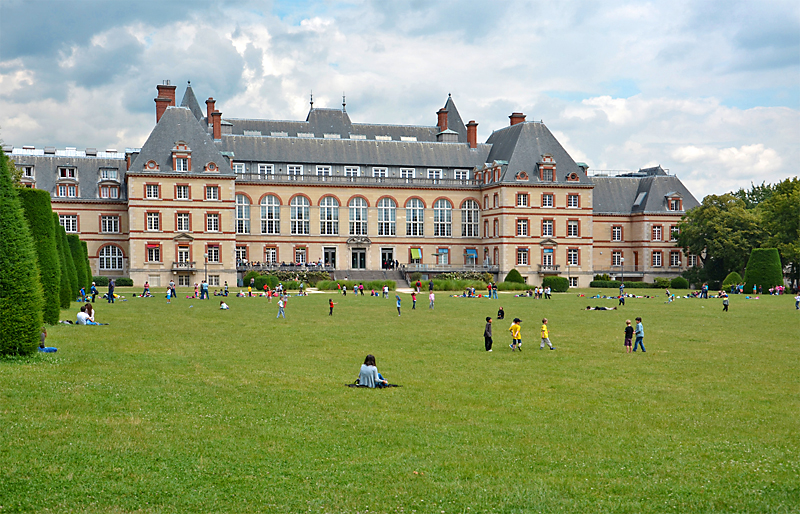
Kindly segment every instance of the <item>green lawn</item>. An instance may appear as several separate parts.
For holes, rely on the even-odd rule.
[[[403,295],[403,317],[398,317],[392,300],[320,294],[290,299],[286,319],[276,320],[277,304],[262,298],[227,298],[232,310],[218,311],[219,301],[133,299],[129,289],[120,288],[128,302],[95,303],[101,327],[59,326],[49,329],[48,344],[59,348],[59,353],[0,363],[0,512],[420,512],[444,513],[601,512],[799,512],[800,503],[800,316],[790,296],[746,300],[735,295],[726,314],[719,300],[629,299],[624,311],[584,312],[585,305],[615,305],[617,301],[580,298],[575,293],[554,295],[551,301],[501,295],[501,300],[454,299],[437,292],[436,310],[429,311],[424,293],[413,312],[409,295]],[[376,355],[379,371],[402,388],[375,390],[348,388],[368,352]],[[624,319],[644,317],[646,353],[624,354]],[[483,352],[484,316],[495,316],[499,304],[505,306],[506,320],[495,322],[495,350]],[[510,352],[507,328],[515,315],[523,319],[523,352]],[[547,316],[555,351],[538,350],[540,319]],[[327,298],[337,301],[334,316],[328,317]],[[61,316],[74,320],[78,304]]]

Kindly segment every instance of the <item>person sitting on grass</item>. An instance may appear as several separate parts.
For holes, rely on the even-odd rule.
[[[98,325],[100,324],[95,322],[90,319],[88,314],[86,313],[85,306],[82,306],[79,313],[77,315],[77,325]]]
[[[220,309],[223,310],[229,310],[229,306],[223,301],[221,301],[220,304]]]
[[[53,353],[57,352],[57,348],[53,347],[49,347],[45,346],[45,342],[47,335],[46,327],[42,327],[40,337],[40,343],[38,349],[39,352],[48,353]]]
[[[364,363],[361,367],[359,376],[358,383],[361,386],[372,388],[388,386],[388,383],[377,370],[375,357],[371,354],[366,356]]]
[[[93,309],[90,303],[87,302],[84,306],[85,311],[89,318],[92,322],[95,322],[95,314]]]

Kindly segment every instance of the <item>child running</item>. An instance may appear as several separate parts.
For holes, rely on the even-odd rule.
[[[396,305],[398,313],[398,316],[401,316],[401,299],[398,294],[397,296],[396,294]]]
[[[549,333],[547,325],[548,321],[547,318],[543,318],[542,321],[541,335],[541,339],[540,350],[544,348],[545,344],[547,344],[550,350],[555,350],[549,339]]]
[[[329,298],[329,306],[330,310],[329,312],[329,316],[332,316],[334,308],[334,305],[336,305],[336,303],[332,301],[333,300]]]
[[[167,297],[167,304],[170,304],[171,302],[171,297],[172,289],[168,287],[167,292],[166,299]]]
[[[632,341],[634,330],[631,324],[631,320],[626,320],[624,345],[627,353],[632,353]]]
[[[513,352],[518,347],[521,352],[521,329],[520,325],[521,321],[519,318],[514,318],[513,322],[509,329],[512,335],[512,344],[509,345]]]

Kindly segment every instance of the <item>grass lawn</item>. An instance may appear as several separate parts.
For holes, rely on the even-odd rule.
[[[573,294],[554,294],[550,301],[501,295],[499,300],[456,299],[438,292],[435,311],[428,310],[425,293],[413,312],[409,295],[403,295],[403,315],[398,317],[392,300],[321,294],[289,299],[286,320],[276,319],[277,305],[262,298],[227,298],[231,311],[218,311],[219,298],[206,301],[132,298],[131,289],[117,288],[129,301],[95,304],[100,327],[58,325],[49,329],[48,345],[59,347],[58,353],[0,362],[0,512],[349,512],[464,513],[591,512],[652,513],[677,512],[799,512],[800,506],[800,318],[792,297],[731,298],[730,312],[722,313],[721,300],[630,299],[622,311],[584,312],[585,305],[616,305],[616,301],[581,298]],[[379,390],[350,388],[367,353],[374,353],[381,374],[404,387]],[[646,353],[624,354],[624,319],[644,318]],[[503,305],[507,320],[494,322],[494,352],[483,352],[483,319]],[[523,352],[510,352],[508,327],[515,316],[522,318]],[[541,317],[548,317],[554,351],[538,350]],[[61,318],[74,320],[78,303]],[[328,317],[328,297],[339,303]]]

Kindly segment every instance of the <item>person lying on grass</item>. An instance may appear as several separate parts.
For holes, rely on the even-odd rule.
[[[615,310],[618,308],[616,307],[612,307],[594,306],[596,307],[587,306],[585,310],[608,311],[606,310]]]
[[[229,310],[229,306],[223,301],[220,302],[220,307],[218,307],[222,310]]]
[[[359,386],[365,386],[371,388],[388,386],[388,381],[384,379],[377,369],[375,357],[371,354],[366,356],[364,363],[361,367],[358,382]]]

